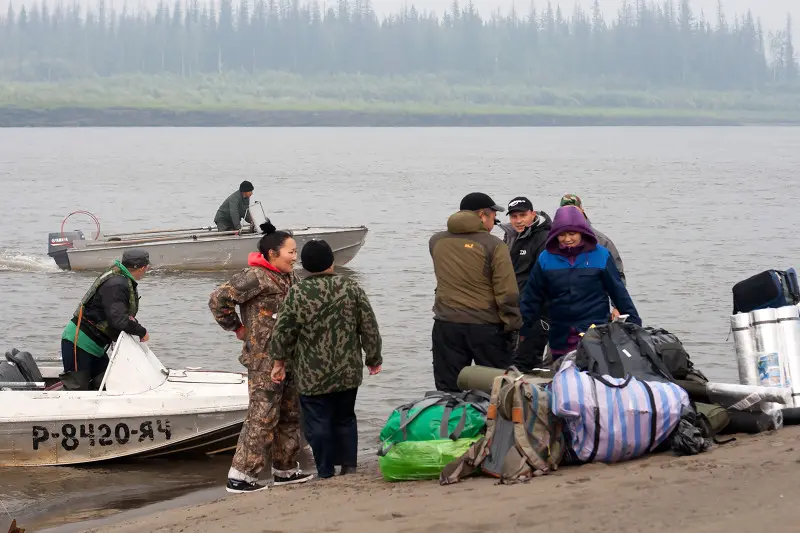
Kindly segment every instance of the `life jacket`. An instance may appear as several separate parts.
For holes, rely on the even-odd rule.
[[[95,329],[107,338],[111,338],[108,321],[107,319],[97,322],[91,322],[83,316],[85,306],[92,300],[100,286],[114,276],[121,276],[127,281],[129,298],[128,307],[130,316],[135,317],[138,311],[138,297],[133,283],[133,279],[127,274],[127,270],[123,271],[124,267],[117,261],[115,265],[98,277],[89,288],[74,311],[73,317],[76,321],[77,329],[80,329],[82,321],[86,321]]]
[[[551,392],[529,381],[527,376],[511,369],[494,379],[487,416],[485,436],[474,444],[463,456],[447,465],[440,476],[440,485],[455,483],[478,470],[490,476],[499,478],[502,483],[520,482],[556,471],[564,455],[565,445],[561,422],[550,410]]]

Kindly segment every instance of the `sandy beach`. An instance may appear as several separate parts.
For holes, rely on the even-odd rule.
[[[536,531],[583,532],[588,531],[647,532],[687,531],[712,533],[767,530],[771,533],[797,531],[800,511],[797,501],[797,480],[800,475],[800,426],[753,436],[738,434],[735,442],[716,446],[707,453],[686,458],[663,454],[609,466],[597,464],[563,468],[554,474],[525,484],[499,485],[488,477],[472,478],[454,486],[440,487],[436,481],[391,483],[382,481],[375,467],[365,467],[355,475],[245,495],[231,495],[205,504],[161,510],[122,522],[88,530],[121,533],[162,532],[190,533],[226,530],[263,533],[325,531],[371,532],[508,531]]]

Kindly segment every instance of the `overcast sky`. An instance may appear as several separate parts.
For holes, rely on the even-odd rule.
[[[735,13],[744,13],[751,8],[755,16],[760,16],[766,31],[784,27],[787,12],[791,12],[796,22],[793,34],[800,35],[800,0],[723,0],[723,6],[731,21]],[[421,10],[433,10],[440,14],[451,5],[452,0],[372,0],[375,11],[381,16],[387,13],[398,11],[405,4],[414,5]],[[520,11],[527,11],[530,0],[472,0],[482,14],[487,14],[498,8],[506,12],[514,4]],[[699,13],[700,9],[704,9],[708,18],[715,20],[717,5],[717,0],[691,0],[692,8]],[[623,0],[600,0],[601,6],[608,17],[614,17]],[[559,4],[566,12],[571,13],[576,1],[570,0],[553,0],[553,5]],[[29,0],[0,0],[0,7],[4,13],[10,1],[17,7],[22,4],[32,4]],[[128,0],[129,5],[142,4],[155,7],[159,0]],[[588,9],[594,0],[576,0],[579,4]],[[116,6],[121,6],[125,0],[106,0]],[[538,8],[546,5],[547,0],[534,0]],[[78,0],[83,4],[89,3],[94,4],[96,0]],[[60,0],[47,0],[50,5],[55,5]],[[317,0],[321,2],[336,3],[338,0]],[[173,4],[175,0],[166,0],[168,4]],[[459,0],[461,4],[466,4],[468,0]],[[73,0],[62,0],[66,5]],[[674,0],[676,6],[680,0]],[[236,5],[240,0],[233,0]]]

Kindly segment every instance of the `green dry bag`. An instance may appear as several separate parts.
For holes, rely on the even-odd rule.
[[[438,479],[446,465],[464,455],[480,437],[472,437],[455,440],[408,441],[396,444],[383,456],[379,457],[379,467],[384,479],[388,481],[401,481]]]
[[[469,391],[458,393],[450,393],[438,391],[427,392],[424,398],[398,407],[392,412],[380,434],[381,446],[378,452],[378,456],[384,456],[396,443],[408,441],[427,441],[448,439],[453,441],[463,438],[477,437],[485,430],[486,416],[489,403],[489,395],[480,391]]]

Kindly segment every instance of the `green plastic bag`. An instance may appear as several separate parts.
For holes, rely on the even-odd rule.
[[[449,439],[439,440],[401,442],[393,446],[385,455],[379,457],[379,468],[385,481],[404,481],[437,479],[446,465],[464,455],[473,443],[478,441],[480,437],[473,438],[462,438],[454,441]]]
[[[427,441],[445,439],[455,440],[479,436],[485,430],[486,410],[488,406],[488,398],[480,398],[480,404],[465,400],[466,396],[435,392],[420,400],[403,405],[394,410],[389,417],[379,436],[383,450],[388,449],[392,444],[408,441]]]

